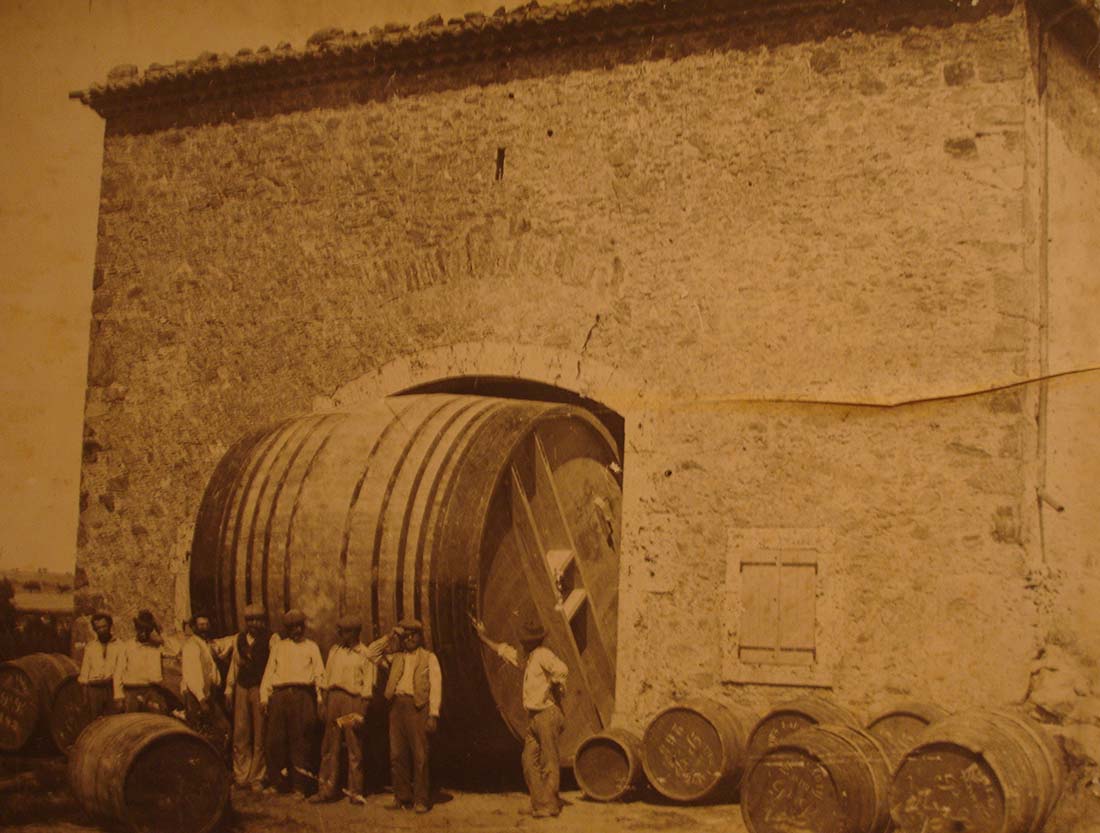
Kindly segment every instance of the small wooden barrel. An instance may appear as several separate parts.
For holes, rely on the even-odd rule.
[[[693,698],[663,710],[647,725],[642,742],[642,758],[645,775],[656,790],[666,797],[681,802],[689,803],[717,797],[726,791],[733,797],[744,766],[748,729],[752,724],[752,715],[736,706],[702,698]]]
[[[864,730],[850,726],[822,724],[801,729],[784,737],[750,762],[741,786],[741,812],[749,833],[788,833],[792,831],[811,831],[815,833],[885,833],[890,823],[888,796],[890,773],[886,752],[875,738]]]
[[[914,746],[919,735],[931,724],[949,715],[948,711],[934,704],[922,702],[906,702],[884,709],[869,721],[866,728],[882,745],[888,754],[892,772],[904,756]]]
[[[774,707],[758,721],[752,730],[748,742],[748,758],[752,759],[760,756],[769,748],[787,736],[807,727],[822,724],[846,725],[855,728],[861,728],[859,721],[851,712],[833,701],[813,694],[782,703]]]
[[[1058,800],[1064,779],[1062,751],[1038,724],[1010,711],[972,711],[948,717],[929,726],[897,767],[890,793],[891,814],[900,833],[946,830],[973,833],[1038,833]]]
[[[79,670],[73,660],[62,654],[35,653],[0,664],[0,751],[17,751],[23,748],[37,731],[45,731],[51,702],[58,687],[66,677],[76,674]]]
[[[69,777],[74,794],[86,810],[95,816],[118,820],[129,830],[140,833],[208,833],[220,822],[228,804],[230,776],[226,766],[209,744],[179,720],[155,714],[109,715],[91,723],[77,740],[69,760]]]
[[[580,743],[574,759],[574,774],[579,785],[586,796],[598,801],[615,801],[644,786],[645,780],[641,757],[641,740],[633,733],[624,729],[612,728],[590,736]]]

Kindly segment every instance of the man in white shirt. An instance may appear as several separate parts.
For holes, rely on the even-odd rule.
[[[91,618],[91,625],[97,638],[85,644],[81,666],[77,682],[81,684],[89,721],[112,711],[114,696],[114,680],[122,648],[122,644],[112,636],[113,620],[112,616],[105,612],[96,612]]]
[[[114,680],[115,707],[117,711],[166,713],[166,698],[159,690],[163,678],[162,659],[164,641],[159,632],[159,627],[151,612],[142,609],[134,620],[135,639],[124,644],[120,652]]]
[[[388,809],[406,809],[411,806],[419,814],[430,810],[430,791],[428,761],[428,736],[436,731],[441,703],[441,673],[437,656],[422,646],[422,624],[414,619],[404,619],[395,630],[401,649],[385,658],[390,666],[384,697],[390,702],[389,717],[389,739],[394,800]],[[369,645],[366,653],[372,657],[381,649],[381,644],[389,640],[388,636]]]
[[[347,788],[350,803],[363,804],[362,738],[360,734],[376,680],[376,666],[367,656],[365,647],[360,643],[361,623],[356,617],[344,616],[337,622],[338,642],[330,649],[322,682],[324,733],[318,791],[309,801],[316,803],[334,801],[340,798],[340,773],[344,746],[347,751]]]
[[[531,720],[524,738],[522,765],[531,800],[532,816],[539,818],[560,815],[561,803],[559,794],[560,768],[559,736],[564,729],[564,717],[561,706],[569,668],[548,648],[542,645],[547,633],[540,622],[528,622],[521,627],[519,636],[523,654],[512,645],[495,642],[488,637],[484,623],[474,620],[475,629],[482,642],[508,663],[524,670],[521,698]]]
[[[311,786],[308,774],[310,763],[310,737],[320,703],[324,667],[317,643],[304,637],[306,617],[302,611],[292,608],[283,615],[286,638],[271,641],[271,651],[260,686],[260,704],[266,716],[266,740],[268,791],[288,792],[292,787],[300,800],[306,796]]]
[[[260,707],[260,690],[272,643],[279,636],[270,634],[267,614],[261,605],[248,605],[244,611],[246,627],[243,631],[215,642],[221,650],[215,649],[220,656],[223,652],[231,657],[226,679],[225,697],[233,712],[233,768],[234,780],[237,786],[260,790],[266,777],[264,717]]]
[[[183,644],[181,655],[181,693],[183,697],[186,721],[193,729],[208,740],[223,755],[228,751],[229,725],[220,705],[218,688],[222,679],[209,641],[211,624],[209,618],[203,614],[195,614],[189,622],[191,634]]]

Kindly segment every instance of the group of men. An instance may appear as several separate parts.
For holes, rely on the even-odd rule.
[[[336,640],[324,662],[316,642],[306,637],[306,616],[295,608],[282,615],[283,634],[271,633],[264,608],[252,604],[245,609],[245,628],[239,633],[213,640],[210,617],[198,613],[187,622],[189,634],[179,649],[165,644],[153,614],[142,610],[134,620],[135,640],[123,643],[113,637],[113,617],[101,612],[91,617],[96,639],[86,644],[79,679],[92,718],[115,712],[166,711],[162,678],[162,655],[180,655],[182,676],[180,687],[185,721],[228,756],[230,724],[222,703],[232,715],[232,769],[237,788],[290,793],[314,803],[336,801],[345,796],[354,804],[364,804],[362,758],[365,715],[375,691],[380,668],[389,668],[383,695],[388,704],[390,761],[394,799],[388,807],[426,813],[431,808],[428,763],[429,738],[437,729],[442,701],[442,675],[437,657],[423,645],[423,626],[415,619],[404,619],[389,633],[365,645],[360,639],[361,623],[353,617],[342,617],[336,625]],[[541,625],[525,624],[520,635],[521,649],[489,639],[484,624],[473,619],[474,628],[484,644],[506,662],[524,669],[523,701],[531,719],[521,760],[535,818],[560,814],[558,737],[562,730],[566,666],[543,644],[546,634]],[[312,732],[318,718],[324,726],[319,768],[315,776],[311,771]],[[223,689],[219,662],[229,662]]]

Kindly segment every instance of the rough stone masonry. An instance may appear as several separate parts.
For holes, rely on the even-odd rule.
[[[1067,2],[650,2],[635,0],[537,8],[358,33],[320,32],[303,51],[262,49],[150,69],[122,68],[80,96],[107,118],[87,395],[78,564],[87,573],[83,610],[105,603],[121,615],[145,603],[181,619],[187,596],[177,593],[199,501],[212,469],[234,440],[274,421],[443,379],[494,375],[550,384],[608,405],[625,418],[617,713],[637,725],[676,695],[725,691],[761,707],[805,688],[823,688],[864,713],[890,698],[931,699],[951,709],[1028,700],[1060,728],[1080,768],[1064,830],[1096,808],[1095,760],[1100,759],[1100,634],[1095,409],[1100,397],[1100,351],[1090,314],[1100,294],[1096,232],[1100,200],[1097,66],[1079,35],[1096,16]],[[789,666],[746,662],[746,631],[756,613],[746,566],[768,561],[813,567],[793,623],[802,660]]]

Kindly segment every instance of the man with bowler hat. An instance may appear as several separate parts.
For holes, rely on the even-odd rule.
[[[549,648],[543,645],[547,633],[539,621],[528,621],[521,626],[519,636],[522,653],[512,645],[496,642],[488,637],[484,623],[475,619],[474,626],[481,641],[505,661],[517,668],[523,668],[522,700],[529,717],[529,725],[525,735],[522,756],[522,768],[531,798],[531,814],[537,818],[559,816],[562,802],[559,795],[560,767],[559,737],[564,727],[564,717],[561,706],[569,669]]]
[[[163,679],[162,654],[171,653],[164,648],[164,641],[160,634],[159,626],[151,611],[141,609],[134,621],[135,639],[124,644],[118,660],[114,681],[115,711],[164,713],[164,696],[158,691]]]
[[[390,635],[386,635],[367,646],[367,656],[390,665],[384,695],[389,704],[389,733],[391,772],[395,800],[387,809],[407,809],[411,807],[419,814],[430,810],[429,755],[428,736],[436,731],[441,704],[442,688],[440,667],[436,655],[423,646],[422,624],[416,619],[403,619]],[[382,652],[391,639],[397,641],[399,650]]]
[[[308,773],[310,768],[310,733],[316,719],[324,668],[317,643],[304,637],[306,616],[301,610],[291,609],[282,615],[286,638],[272,640],[270,654],[260,686],[260,705],[266,716],[266,765],[270,791],[288,792],[292,787],[299,799],[305,798],[311,786]]]
[[[349,801],[354,804],[363,804],[362,739],[361,735],[365,714],[372,695],[376,679],[375,664],[368,658],[365,647],[360,642],[361,622],[354,616],[344,616],[337,623],[338,642],[330,649],[321,686],[323,693],[322,717],[324,724],[318,792],[309,800],[314,803],[337,801],[340,797],[341,770],[346,747],[347,789]]]

